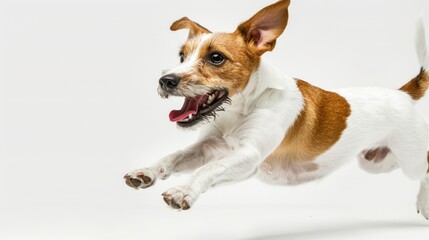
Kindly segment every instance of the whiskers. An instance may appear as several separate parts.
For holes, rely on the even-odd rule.
[[[221,104],[214,110],[209,114],[205,115],[203,119],[206,123],[210,123],[210,121],[212,118],[215,122],[216,118],[220,115],[217,113],[222,112],[224,112],[225,111],[224,104],[228,104],[231,105],[232,101],[228,96],[225,100],[223,100],[222,104]]]

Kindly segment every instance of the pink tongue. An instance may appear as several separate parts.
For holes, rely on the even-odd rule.
[[[200,104],[203,97],[204,96],[199,96],[195,98],[185,98],[185,102],[180,110],[172,110],[169,115],[170,121],[175,122],[184,120],[187,117],[191,114],[195,114],[198,112],[198,108]]]

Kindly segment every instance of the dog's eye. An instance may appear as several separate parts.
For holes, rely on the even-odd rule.
[[[183,63],[185,59],[184,54],[185,53],[181,52],[179,53],[180,63]]]
[[[208,58],[209,63],[213,65],[218,66],[222,65],[225,61],[225,57],[220,53],[219,52],[215,52],[211,54],[210,54]]]

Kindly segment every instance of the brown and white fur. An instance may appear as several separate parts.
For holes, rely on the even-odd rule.
[[[429,85],[429,56],[426,49],[423,24],[419,23],[417,31],[417,48],[421,69],[417,76],[398,90],[379,88],[354,88],[326,91],[301,80],[289,77],[261,59],[263,53],[273,50],[277,38],[287,26],[289,0],[281,0],[261,10],[231,33],[214,33],[185,17],[173,23],[170,30],[189,29],[189,36],[181,50],[181,64],[165,73],[160,80],[159,92],[162,97],[179,96],[187,98],[181,110],[172,111],[169,118],[181,127],[193,128],[202,125],[201,136],[196,143],[185,149],[167,156],[153,166],[136,170],[125,175],[126,183],[133,188],[146,188],[153,185],[157,179],[165,179],[173,173],[194,171],[186,185],[174,187],[162,194],[168,205],[176,209],[189,209],[203,192],[220,183],[238,181],[254,176],[269,184],[296,185],[324,177],[351,159],[357,157],[361,167],[370,173],[381,173],[400,168],[407,177],[422,182],[417,202],[417,209],[425,218],[429,218],[428,131],[427,125],[414,108],[415,102],[423,96]]]

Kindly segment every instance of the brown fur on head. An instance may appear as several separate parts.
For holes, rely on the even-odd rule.
[[[284,30],[287,24],[289,0],[282,0],[264,8],[248,20],[238,26],[238,28],[233,33],[212,33],[207,29],[185,17],[174,22],[171,26],[171,30],[188,29],[189,31],[188,39],[182,47],[180,52],[181,64],[175,68],[167,72],[167,75],[174,75],[178,80],[177,86],[173,88],[168,88],[163,85],[160,86],[159,91],[160,95],[164,97],[171,95],[182,96],[194,99],[203,95],[209,95],[214,92],[221,90],[226,92],[227,96],[232,96],[242,91],[246,86],[252,73],[258,68],[260,60],[260,56],[267,51],[273,50],[276,40]]]
[[[185,60],[186,61],[193,52],[198,48],[197,59],[194,64],[194,67],[181,75],[181,83],[184,85],[196,85],[205,86],[211,89],[218,89],[220,88],[228,90],[230,97],[244,89],[251,74],[257,67],[259,63],[259,57],[254,56],[249,50],[245,41],[235,33],[216,33],[209,36],[211,37],[202,43],[200,38],[188,41],[182,46],[181,51]],[[219,66],[209,63],[211,55],[214,53],[222,54],[224,58],[224,62]]]

